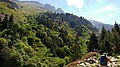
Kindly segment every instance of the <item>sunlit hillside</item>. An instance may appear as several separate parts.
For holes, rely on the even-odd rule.
[[[70,66],[75,67],[75,66],[82,67],[87,67],[91,66],[92,67],[96,67],[96,66],[100,67],[101,63],[101,56],[107,57],[110,63],[107,65],[110,67],[112,64],[112,67],[119,67],[120,61],[120,32],[120,24],[116,23],[111,27],[110,28],[102,26],[98,30],[99,23],[97,26],[92,23],[85,17],[81,16],[78,16],[74,14],[69,13],[65,13],[61,8],[56,9],[56,6],[53,6],[49,4],[48,3],[45,9],[45,4],[39,3],[40,1],[36,2],[32,1],[28,1],[10,0],[0,0],[0,67],[72,67]],[[50,10],[54,8],[54,12]],[[50,6],[51,9],[46,9]]]

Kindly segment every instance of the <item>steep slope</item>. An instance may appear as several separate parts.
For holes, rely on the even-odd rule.
[[[72,14],[67,13],[65,14],[58,14],[46,12],[47,13],[45,13],[39,16],[42,17],[40,16],[45,17],[47,17],[51,19],[53,21],[60,23],[67,23],[69,26],[70,27],[74,29],[77,33],[79,36],[83,36],[85,34],[82,32],[86,32],[87,34],[91,34],[92,31],[96,32],[97,30],[93,27],[91,23],[83,17],[79,17]],[[40,19],[39,18],[39,20],[40,20]]]
[[[14,15],[16,18],[16,20],[23,21],[23,20],[26,21],[27,19],[24,15],[20,10],[13,7],[11,7],[11,5],[5,2],[0,2],[0,13],[6,14],[10,16],[11,14],[15,14]]]
[[[94,26],[99,29],[103,29],[102,28],[104,25],[105,29],[111,30],[113,27],[113,25],[107,24],[105,24],[101,22],[93,20],[89,20],[93,25]]]
[[[0,60],[0,67],[35,67],[33,66],[38,67],[44,66],[49,67],[63,67],[65,64],[78,58],[80,58],[87,52],[86,47],[87,49],[85,42],[87,41],[77,36],[76,37],[76,32],[74,29],[70,28],[68,24],[55,22],[50,19],[46,17],[45,17],[36,18],[41,20],[36,20],[36,19],[33,15],[25,16],[27,19],[26,23],[23,23],[25,22],[17,20],[15,23],[13,18],[15,14],[14,15],[11,13],[13,15],[9,16],[5,15],[5,16],[4,20],[0,22]],[[55,15],[57,15],[56,13]]]
[[[18,5],[22,8],[19,9],[24,13],[26,14],[27,12],[28,14],[35,13],[33,14],[38,13],[40,13],[48,11],[53,12],[60,13],[64,13],[64,12],[61,8],[57,8],[57,9],[53,6],[52,6],[49,4],[42,4],[37,2],[31,1],[15,1],[17,4]]]
[[[38,14],[46,11],[48,10],[43,9],[43,4],[37,3],[39,2],[29,1],[18,1],[20,2],[15,2],[22,8],[18,9],[23,13],[28,15],[33,14]]]
[[[16,0],[0,0],[2,2],[6,2],[10,4],[11,8],[19,8],[21,7],[17,5],[14,1],[18,1]]]
[[[8,6],[12,6],[9,3],[5,2],[0,2],[0,9],[1,7],[0,14],[0,19],[4,19],[0,21],[0,63],[0,67],[41,67],[45,66],[46,67],[62,67],[66,64],[77,59],[81,59],[87,52],[87,46],[86,44],[88,40],[89,36],[92,32],[96,30],[88,20],[87,20],[83,17],[79,17],[69,13],[63,14],[48,12],[42,8],[41,9],[42,4],[39,4],[35,2],[14,2],[22,8],[17,9],[15,8],[11,8]],[[17,20],[13,19],[16,18]]]

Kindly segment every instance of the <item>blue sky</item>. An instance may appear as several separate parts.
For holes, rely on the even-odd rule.
[[[85,17],[86,19],[90,19],[102,22],[108,24],[112,24],[112,26],[115,22],[116,21],[118,23],[120,23],[120,0],[24,0],[27,1],[37,1],[41,3],[46,4],[46,3],[51,4],[51,5],[56,7],[57,8],[62,8],[65,12],[69,13],[73,13],[74,15],[81,16]]]

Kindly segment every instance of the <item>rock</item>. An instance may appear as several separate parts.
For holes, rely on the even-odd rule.
[[[84,63],[82,63],[78,65],[85,67],[86,65]]]
[[[49,10],[50,11],[54,11],[55,13],[55,7],[50,5],[51,4],[45,4],[43,8]]]
[[[119,58],[120,58],[120,54],[119,56],[116,57]]]

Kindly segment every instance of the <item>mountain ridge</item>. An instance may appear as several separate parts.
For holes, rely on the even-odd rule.
[[[107,24],[94,20],[89,19],[89,20],[92,24],[94,26],[100,30],[101,30],[104,25],[105,29],[110,30],[112,30],[113,26],[114,25]]]

